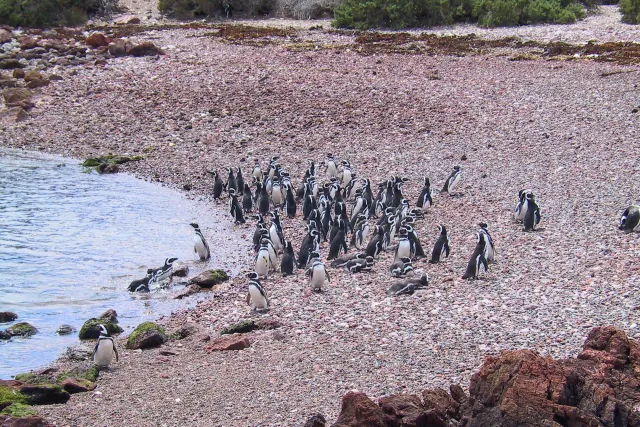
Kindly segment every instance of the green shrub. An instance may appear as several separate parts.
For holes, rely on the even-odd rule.
[[[96,0],[0,0],[0,24],[7,24],[12,26],[31,27],[37,27],[39,28],[60,25],[79,25],[86,22],[88,14],[98,11],[101,7],[100,1]]]
[[[622,21],[626,23],[633,24],[640,24],[640,0],[620,0],[619,4],[620,10],[622,14]]]

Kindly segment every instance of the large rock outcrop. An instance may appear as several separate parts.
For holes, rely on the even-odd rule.
[[[394,395],[380,399],[377,405],[364,394],[350,392],[344,396],[340,415],[334,426],[454,426],[486,427],[493,426],[568,426],[640,427],[640,343],[629,339],[623,331],[608,326],[592,329],[584,343],[583,352],[576,358],[554,360],[529,350],[505,351],[496,357],[487,357],[479,371],[471,377],[468,396],[457,386],[451,386],[450,393],[440,389],[425,390],[421,397],[414,395]]]

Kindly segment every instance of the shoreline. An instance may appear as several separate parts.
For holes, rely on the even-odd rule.
[[[67,405],[38,408],[43,416],[61,425],[120,424],[152,425],[162,418],[169,426],[201,421],[217,425],[300,425],[316,411],[335,421],[343,392],[355,388],[375,397],[457,383],[466,386],[485,355],[516,348],[530,348],[557,358],[578,354],[585,335],[594,325],[613,324],[637,339],[640,335],[633,315],[640,303],[635,262],[640,249],[639,236],[619,234],[615,226],[619,213],[639,192],[634,145],[638,132],[634,78],[639,67],[584,61],[511,61],[500,55],[437,56],[378,53],[366,57],[350,51],[289,51],[281,41],[260,47],[230,44],[211,37],[189,38],[199,30],[171,30],[135,35],[138,40],[151,39],[161,47],[174,46],[165,58],[111,59],[104,68],[86,66],[73,78],[42,89],[50,100],[34,109],[31,120],[7,127],[0,136],[0,144],[28,146],[79,154],[81,158],[108,152],[138,154],[151,147],[146,160],[122,170],[179,187],[189,182],[193,193],[208,193],[211,184],[206,169],[242,165],[245,173],[257,157],[263,163],[277,151],[296,186],[310,157],[318,164],[329,151],[341,159],[349,156],[356,173],[377,183],[392,173],[409,177],[405,192],[413,206],[426,173],[438,190],[454,164],[463,165],[462,198],[434,197],[434,206],[417,228],[423,245],[429,252],[437,236],[435,225],[443,222],[451,228],[452,256],[436,266],[416,264],[433,278],[428,289],[406,298],[387,298],[389,254],[371,274],[353,275],[332,270],[332,284],[323,295],[304,292],[305,279],[300,272],[292,278],[271,277],[264,283],[273,305],[267,316],[283,324],[276,330],[251,332],[252,346],[244,351],[208,353],[199,339],[251,315],[244,301],[246,283],[242,277],[232,280],[213,298],[163,321],[170,333],[186,323],[198,324],[198,334],[145,352],[121,351],[122,361],[98,380],[98,393],[75,395]],[[475,223],[486,219],[496,243],[497,260],[483,280],[472,282],[459,280],[474,245]],[[542,205],[543,222],[539,233],[524,233],[509,219],[519,188],[532,186]],[[301,219],[283,220],[287,239],[293,238],[296,250],[302,237]],[[251,222],[244,232],[249,240],[255,227]],[[201,406],[203,395],[212,404]],[[626,69],[634,73],[607,74]],[[166,357],[161,349],[178,354]]]

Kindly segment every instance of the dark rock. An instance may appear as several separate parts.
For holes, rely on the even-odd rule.
[[[85,43],[89,46],[96,48],[103,46],[108,46],[109,42],[105,36],[103,34],[99,33],[96,33],[92,34],[86,38]]]
[[[52,81],[61,81],[65,79],[61,76],[56,74],[52,74],[49,76],[49,80]]]
[[[28,403],[32,405],[43,405],[65,403],[69,400],[70,394],[57,385],[53,384],[24,384],[17,388],[19,392],[27,396],[28,396]]]
[[[453,384],[451,385],[450,386],[450,393],[452,397],[455,401],[461,405],[465,405],[468,401],[468,397],[461,386],[458,384]]]
[[[92,352],[88,350],[82,349],[84,348],[68,347],[64,355],[68,359],[74,361],[83,361],[87,360],[92,357]]]
[[[78,378],[68,378],[63,381],[61,385],[64,390],[71,394],[91,391],[96,388],[96,383],[84,379]]]
[[[135,57],[148,56],[162,55],[165,53],[161,49],[157,47],[151,42],[143,42],[139,44],[132,47],[128,50],[128,54]]]
[[[94,65],[99,66],[103,66],[107,63],[105,59],[100,59],[102,58],[95,60]]]
[[[42,417],[37,416],[15,417],[0,414],[0,427],[43,427],[50,426],[50,424],[46,423]]]
[[[38,330],[30,324],[26,322],[21,322],[11,326],[4,331],[11,337],[17,337],[15,336],[24,337],[29,337],[36,334]]]
[[[337,420],[333,427],[385,427],[384,416],[381,408],[377,405],[363,393],[350,391],[343,396],[341,411]]]
[[[190,284],[192,285],[188,285],[181,291],[180,291],[173,295],[173,299],[182,299],[184,298],[200,292],[202,288],[194,284]]]
[[[458,419],[459,417],[460,404],[453,399],[444,389],[440,388],[431,389],[423,391],[422,398],[425,410],[431,410],[443,419],[451,418]]]
[[[224,335],[237,334],[247,333],[252,331],[258,329],[258,325],[253,320],[249,319],[250,320],[245,320],[231,325],[225,328],[220,331],[220,335]]]
[[[168,339],[163,328],[152,322],[143,322],[132,332],[127,341],[127,348],[132,349],[145,349],[159,346],[165,343]]]
[[[4,29],[0,29],[0,44],[2,44],[12,40],[13,37],[11,32]]]
[[[310,417],[305,423],[303,427],[325,427],[326,423],[325,417],[321,414],[315,414]]]
[[[37,40],[31,37],[27,36],[24,36],[18,39],[18,40],[20,44],[20,49],[25,50],[32,49],[38,46],[38,44]]]
[[[42,74],[37,70],[30,70],[25,73],[24,78],[25,82],[29,82],[33,81],[42,80],[43,78]]]
[[[76,328],[70,325],[68,325],[64,324],[66,325],[62,325],[57,329],[56,333],[59,335],[68,335],[73,333],[76,332]]]
[[[379,399],[378,403],[384,414],[385,422],[387,426],[401,426],[414,427],[418,425],[422,416],[424,409],[422,402],[418,396],[409,394],[398,394]]]
[[[180,263],[174,263],[172,270],[171,277],[187,277],[189,270],[189,269],[188,265]]]
[[[17,319],[18,315],[12,312],[0,312],[0,323],[4,323],[11,322]]]
[[[115,39],[108,45],[108,50],[111,55],[115,57],[121,57],[126,55],[132,46],[130,43],[122,39]]]
[[[0,69],[11,69],[22,68],[25,66],[24,65],[14,58],[7,58],[9,59],[4,59],[0,61]]]
[[[210,345],[206,346],[204,349],[210,352],[218,351],[241,350],[250,347],[251,341],[247,337],[240,335],[234,334],[236,335],[227,335],[219,337],[213,340]]]
[[[222,270],[216,269],[218,270],[208,270],[203,272],[197,276],[190,279],[190,283],[195,284],[203,288],[210,288],[221,283],[225,281],[229,278],[226,272]]]
[[[178,339],[183,339],[192,336],[196,335],[202,331],[202,327],[197,324],[193,323],[188,323],[181,326],[180,328],[175,334]]]
[[[119,165],[115,164],[102,163],[96,167],[96,170],[101,174],[109,174],[118,173],[119,171]]]
[[[0,331],[0,340],[8,340],[12,337],[9,334],[4,331]]]
[[[117,324],[118,322],[117,316],[117,312],[113,309],[109,309],[102,313],[99,317],[99,319],[107,320],[108,321]]]
[[[0,87],[5,88],[12,88],[17,86],[17,81],[14,79],[8,76],[4,75],[0,75]]]
[[[49,85],[50,81],[47,79],[42,79],[38,80],[35,80],[31,81],[26,84],[27,88],[32,89],[43,87]]]
[[[106,319],[99,318],[101,319],[92,318],[85,322],[80,330],[79,335],[79,339],[83,340],[92,339],[97,339],[100,334],[100,329],[99,325],[104,325],[110,335],[118,334],[124,331],[123,329],[113,322]]]
[[[15,106],[21,107],[25,109],[31,109],[34,105],[32,101],[32,93],[29,89],[23,88],[8,88],[3,91],[3,97],[8,108]]]

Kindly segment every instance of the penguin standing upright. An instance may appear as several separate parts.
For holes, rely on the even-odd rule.
[[[330,248],[327,260],[332,260],[340,256],[341,253],[346,253],[348,249],[346,241],[346,224],[342,219],[338,219],[338,231],[332,239],[330,243]]]
[[[541,219],[541,215],[539,206],[535,200],[533,193],[530,193],[525,196],[526,209],[526,213],[524,217],[524,231],[534,231]]]
[[[465,274],[461,277],[464,279],[477,279],[479,275],[481,265],[484,266],[485,272],[487,271],[487,261],[484,254],[486,245],[486,235],[482,232],[477,232],[477,243],[475,248],[468,263],[468,265]]]
[[[519,222],[523,222],[526,215],[527,209],[526,197],[530,194],[533,195],[532,191],[527,189],[523,189],[518,192],[518,198],[519,200],[514,210],[514,220]]]
[[[227,168],[228,174],[228,176],[226,186],[227,191],[230,192],[232,189],[237,192],[238,190],[235,176],[234,176],[232,168]]]
[[[215,200],[219,199],[224,189],[224,184],[217,171],[211,171],[213,172],[209,172],[213,175],[214,180],[213,191],[213,196],[214,200]]]
[[[418,199],[416,206],[417,207],[424,211],[429,207],[431,207],[433,202],[431,193],[430,182],[428,177],[424,177],[424,184]]]
[[[271,197],[274,206],[280,206],[283,202],[284,201],[283,194],[281,186],[281,182],[278,180],[274,180],[272,186],[271,193]]]
[[[262,215],[266,215],[269,213],[270,203],[269,199],[269,195],[267,191],[266,186],[262,185],[261,185],[259,189],[260,190],[258,202],[258,210],[261,216]]]
[[[229,189],[230,212],[233,218],[235,224],[243,224],[246,222],[244,218],[243,210],[238,201],[237,198],[235,189]]]
[[[380,226],[375,226],[374,234],[367,246],[365,252],[366,256],[371,256],[375,259],[378,258],[383,249],[384,228]]]
[[[286,241],[284,249],[284,252],[281,264],[281,272],[283,276],[293,275],[296,268],[296,264],[295,257],[291,241]]]
[[[248,183],[245,183],[242,198],[242,205],[245,215],[253,210],[253,200],[250,188]]]
[[[409,240],[406,228],[402,227],[399,234],[399,242],[396,249],[394,257],[394,262],[395,262],[402,258],[411,258],[413,254],[412,255],[411,248],[411,244]]]
[[[326,280],[331,280],[325,266],[320,260],[316,260],[307,271],[307,275],[309,276],[309,284],[314,291],[322,291],[322,288]]]
[[[462,172],[461,167],[456,165],[454,167],[452,172],[445,182],[444,186],[441,192],[445,192],[452,195],[456,186],[458,185],[460,181],[462,176]]]
[[[296,215],[297,206],[293,192],[290,186],[286,186],[285,188],[286,192],[285,203],[285,209],[287,213],[287,217],[292,218],[294,218]]]
[[[619,223],[619,230],[630,232],[636,231],[640,231],[640,206],[636,205],[630,205],[622,214]]]
[[[343,168],[341,180],[341,184],[344,188],[345,187],[351,182],[352,178],[352,174],[350,162],[347,160],[342,160]]]
[[[361,215],[364,219],[358,222],[355,226],[352,234],[351,245],[356,247],[359,251],[364,246],[364,242],[369,233],[370,229],[369,223],[365,215]]]
[[[270,238],[277,253],[283,251],[285,241],[279,215],[277,211],[271,212],[272,222],[269,231]]]
[[[115,354],[116,361],[118,363],[119,357],[115,343],[112,337],[110,337],[108,332],[104,325],[100,324],[100,335],[93,352],[93,360],[95,365],[99,368],[105,368],[109,366]]]
[[[450,242],[448,236],[447,231],[444,225],[439,225],[440,235],[434,246],[431,257],[432,258],[428,261],[433,264],[439,262],[442,255],[445,255],[445,257],[448,257],[450,252],[449,243]]]
[[[300,248],[298,258],[298,265],[301,269],[305,265],[306,265],[309,258],[309,254],[313,251],[319,249],[319,234],[318,230],[314,228],[310,228],[308,233],[305,237]]]
[[[268,245],[268,239],[262,239],[260,247],[255,259],[255,271],[257,275],[261,278],[266,278],[269,271],[270,261]]]
[[[407,228],[408,237],[412,247],[412,252],[416,258],[425,258],[426,255],[414,228],[409,225],[405,225],[406,230]]]
[[[259,162],[256,158],[252,172],[252,175],[254,179],[260,182],[262,182],[264,178],[264,176]]]
[[[237,171],[236,176],[236,183],[237,193],[241,195],[245,194],[244,193],[245,188],[245,184],[241,169],[240,167],[237,167],[236,170]]]
[[[266,292],[260,283],[258,273],[252,272],[248,274],[249,281],[248,286],[247,302],[251,307],[253,311],[258,310],[265,310],[269,308],[269,301]]]
[[[197,253],[201,261],[210,259],[210,252],[209,247],[197,223],[191,223],[190,225],[194,228],[195,232],[194,241],[194,252]]]
[[[338,176],[338,170],[337,165],[334,158],[332,154],[327,154],[326,167],[326,172],[330,179],[331,178],[337,178]]]
[[[495,256],[495,250],[493,240],[491,236],[488,231],[488,227],[487,223],[480,222],[478,225],[480,228],[479,232],[484,234],[486,243],[485,247],[484,256],[488,263],[493,263]]]

